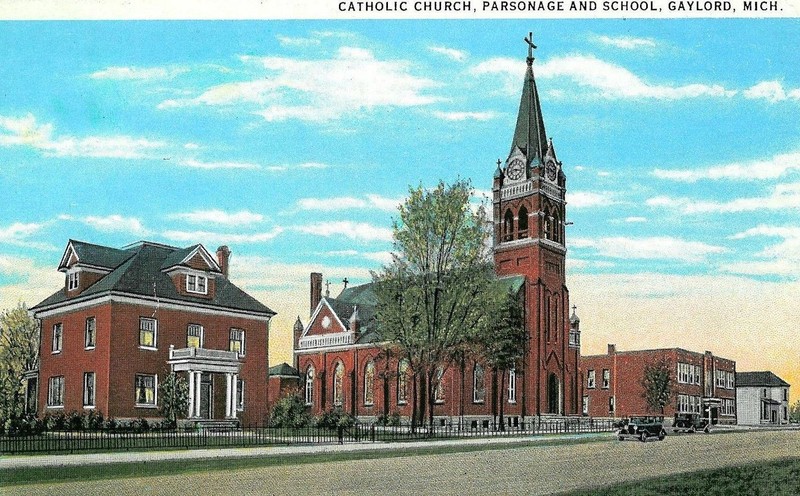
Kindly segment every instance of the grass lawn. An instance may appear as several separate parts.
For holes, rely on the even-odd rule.
[[[182,474],[220,470],[232,470],[272,466],[293,465],[304,463],[319,463],[367,459],[384,458],[494,450],[535,446],[547,446],[608,441],[602,437],[588,437],[580,439],[559,439],[476,445],[456,445],[404,448],[400,442],[384,450],[371,450],[356,452],[350,452],[272,456],[257,456],[234,458],[209,458],[189,460],[181,460],[179,464],[172,460],[137,462],[128,462],[69,466],[67,470],[60,467],[28,467],[0,470],[0,487],[39,483],[129,478]]]
[[[596,489],[566,493],[565,496],[646,496],[679,495],[683,496],[700,495],[706,496],[711,495],[800,495],[800,458],[790,458],[775,461],[743,466],[728,467],[720,469],[699,471],[685,474],[646,479],[640,481],[615,485]]]

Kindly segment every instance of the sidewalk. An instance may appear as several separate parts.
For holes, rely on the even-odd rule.
[[[0,470],[20,468],[45,467],[59,467],[102,464],[175,460],[191,460],[260,457],[279,457],[310,454],[356,452],[370,452],[430,447],[503,445],[544,442],[556,440],[567,440],[588,439],[612,436],[610,432],[572,434],[517,436],[484,438],[399,442],[371,442],[340,444],[253,447],[243,448],[196,449],[188,450],[95,453],[81,454],[38,455],[22,455],[0,456]]]

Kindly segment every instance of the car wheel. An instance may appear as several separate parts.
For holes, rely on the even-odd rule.
[[[640,434],[640,441],[645,442],[647,441],[648,435],[647,431],[643,430]]]
[[[667,434],[665,430],[662,429],[658,437],[659,441],[663,441]]]

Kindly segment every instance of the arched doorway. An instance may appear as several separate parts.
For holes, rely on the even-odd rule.
[[[561,414],[560,408],[561,402],[561,385],[555,373],[550,373],[548,380],[548,392],[547,396],[548,404],[548,413],[555,414]]]

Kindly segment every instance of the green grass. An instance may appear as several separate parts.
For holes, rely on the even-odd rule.
[[[649,496],[674,495],[688,496],[697,495],[709,496],[748,495],[800,495],[800,458],[788,458],[775,461],[710,470],[706,470],[677,475],[671,475],[587,490],[565,493],[566,496]]]
[[[597,442],[608,442],[606,437],[587,437],[578,439],[557,439],[490,444],[438,446],[403,448],[401,442],[382,450],[368,450],[356,452],[287,455],[277,456],[257,456],[234,458],[209,458],[189,460],[180,460],[179,464],[173,460],[112,463],[70,466],[66,470],[59,467],[25,467],[0,470],[0,487],[29,484],[148,477],[220,470],[233,470],[274,466],[295,465],[303,463],[321,463],[370,459],[443,454],[555,445]]]

